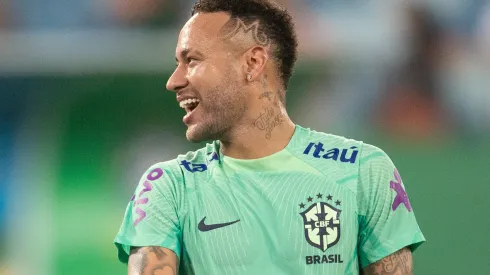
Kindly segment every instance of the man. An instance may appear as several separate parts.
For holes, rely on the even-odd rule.
[[[412,274],[412,251],[425,240],[418,226],[398,172],[388,156],[376,147],[340,137],[313,131],[294,124],[288,116],[285,107],[285,94],[297,55],[297,41],[291,17],[283,8],[267,0],[199,0],[194,6],[191,18],[181,30],[176,50],[177,66],[166,87],[176,92],[177,100],[186,113],[183,120],[188,127],[186,135],[189,141],[215,140],[204,148],[152,166],[143,176],[128,206],[122,226],[115,240],[120,260],[128,263],[128,274],[361,274]]]

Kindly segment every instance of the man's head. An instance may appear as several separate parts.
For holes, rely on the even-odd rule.
[[[188,125],[187,138],[196,142],[209,139],[226,139],[230,130],[246,120],[247,112],[255,107],[257,88],[267,89],[267,84],[275,88],[279,99],[284,105],[284,97],[297,55],[297,40],[292,19],[285,9],[270,0],[200,0],[195,3],[191,17],[181,31],[176,50],[177,67],[167,84],[167,89],[176,91],[178,100],[187,113],[183,122]]]

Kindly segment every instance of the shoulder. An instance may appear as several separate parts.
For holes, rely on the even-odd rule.
[[[362,146],[363,142],[358,140],[339,135],[335,135],[335,134],[318,131],[308,128],[299,127],[299,131],[301,131],[301,135],[306,138],[308,138],[312,140],[316,140],[332,146],[344,147],[351,146]]]
[[[391,180],[401,181],[400,175],[394,163],[387,153],[379,147],[369,144],[364,144],[360,159],[359,172],[359,176],[361,188],[372,188],[377,189],[381,188],[387,192],[388,192]]]
[[[215,141],[207,144],[202,148],[195,151],[190,151],[185,154],[179,155],[175,160],[176,164],[178,165],[183,176],[187,176],[191,175],[194,177],[203,174],[209,170],[209,166],[215,161],[219,161],[218,147],[217,143],[219,142]]]
[[[380,170],[384,170],[389,168],[389,170],[394,169],[394,164],[388,154],[382,149],[374,145],[364,143],[362,149],[360,156],[360,166],[361,172],[365,171]]]
[[[156,163],[147,169],[142,180],[146,177],[147,179],[156,177],[160,174],[174,181],[182,181],[187,172],[194,173],[207,171],[210,161],[217,160],[218,156],[215,142],[204,145],[204,147],[194,151],[190,151],[184,154],[180,154],[173,159]]]
[[[198,174],[205,174],[199,172],[204,172],[208,170],[209,160],[216,156],[213,155],[214,142],[213,144],[208,144],[204,147],[195,151],[191,151],[177,156],[173,159],[156,163],[152,165],[145,171],[140,180],[134,195],[147,192],[151,190],[156,190],[156,192],[148,192],[156,195],[166,193],[178,194],[183,192],[186,187],[186,182],[191,181],[187,177],[195,176]]]
[[[295,148],[296,154],[300,154],[307,157],[329,162],[337,162],[341,164],[351,164],[349,165],[357,164],[360,156],[359,153],[365,144],[361,141],[348,138],[343,136],[320,132],[306,128],[298,127],[299,137],[296,141]]]
[[[183,175],[189,173],[193,174],[206,172],[209,168],[210,164],[214,161],[219,160],[217,141],[206,144],[205,147],[199,149],[195,151],[190,151],[185,154],[179,155],[175,160],[181,171]]]
[[[371,160],[378,161],[391,162],[390,158],[386,152],[378,146],[358,140],[338,135],[316,131],[309,129],[303,128],[301,129],[305,147],[303,153],[312,154],[315,150],[315,149],[323,153],[323,157],[327,159],[339,160],[343,162],[357,163],[361,166],[370,163]],[[349,159],[342,159],[342,154],[349,155],[347,151],[351,151],[353,157]],[[337,151],[340,157],[336,158]]]

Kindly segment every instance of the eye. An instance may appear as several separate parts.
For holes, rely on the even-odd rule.
[[[191,65],[195,64],[198,60],[196,58],[190,57],[188,59],[187,57],[187,62],[190,66]]]

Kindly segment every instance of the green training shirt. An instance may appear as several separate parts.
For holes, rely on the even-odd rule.
[[[145,173],[128,205],[120,230],[115,239],[121,261],[127,263],[130,246],[160,246],[173,250],[180,260],[180,274],[212,275],[229,274],[359,274],[360,269],[409,245],[413,250],[425,240],[419,228],[399,173],[388,156],[379,148],[357,141],[296,126],[295,132],[287,147],[274,154],[260,159],[242,160],[228,157],[220,154],[220,143],[216,141],[197,151],[182,155],[173,160],[156,164]]]

